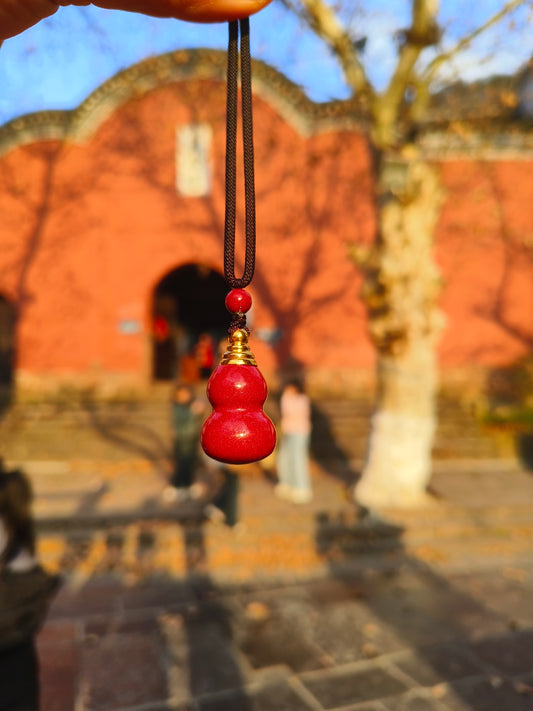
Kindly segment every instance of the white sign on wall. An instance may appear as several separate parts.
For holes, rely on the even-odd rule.
[[[212,130],[210,124],[200,123],[195,123],[176,128],[176,186],[179,194],[186,197],[202,197],[210,194],[212,177],[211,160]]]

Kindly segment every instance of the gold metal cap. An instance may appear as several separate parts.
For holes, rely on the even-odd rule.
[[[248,333],[243,329],[236,329],[229,337],[229,342],[228,347],[220,362],[221,365],[227,365],[231,364],[240,365],[248,365],[257,366],[255,358],[248,345]]]

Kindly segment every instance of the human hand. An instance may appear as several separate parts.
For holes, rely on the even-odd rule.
[[[0,0],[0,42],[19,33],[56,12],[59,6],[75,5],[82,6],[93,4],[103,8],[130,11],[158,17],[166,17],[199,23],[224,22],[249,16],[269,4],[270,0],[97,0],[91,3],[87,0]]]

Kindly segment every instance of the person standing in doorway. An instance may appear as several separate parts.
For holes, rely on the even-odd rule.
[[[209,378],[213,370],[215,363],[215,347],[212,337],[207,333],[202,333],[199,337],[195,350],[201,377],[206,380]]]
[[[278,475],[279,483],[276,487],[275,492],[277,496],[290,500],[295,503],[308,503],[312,498],[312,492],[309,468],[309,447],[311,431],[311,407],[309,398],[305,393],[301,382],[296,379],[286,384],[283,390],[280,403],[281,415],[281,438],[278,457]]]
[[[200,370],[195,353],[191,350],[181,357],[178,367],[178,373],[179,379],[183,384],[193,385],[200,382]]]

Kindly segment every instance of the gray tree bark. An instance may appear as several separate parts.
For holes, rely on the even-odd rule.
[[[376,246],[360,262],[367,276],[363,293],[369,311],[369,329],[377,350],[377,375],[378,391],[367,456],[361,478],[354,491],[358,503],[370,507],[417,505],[424,501],[426,488],[431,474],[431,455],[436,425],[436,398],[438,383],[435,343],[444,321],[437,304],[440,287],[439,273],[433,257],[433,239],[440,206],[440,191],[436,172],[426,164],[415,160],[402,162],[393,166],[394,172],[401,174],[401,184],[389,191],[391,164],[385,161],[381,174],[381,182],[385,190],[379,205],[380,233]]]
[[[343,24],[338,9],[342,4],[321,0],[283,0],[324,40],[339,61],[347,83],[367,113],[369,140],[376,155],[393,157],[380,161],[377,177],[381,192],[378,199],[379,231],[376,245],[368,255],[357,245],[352,245],[352,256],[366,274],[363,296],[368,307],[369,329],[377,351],[377,374],[378,392],[365,466],[355,490],[355,500],[370,507],[415,505],[423,501],[431,472],[431,454],[436,426],[436,398],[438,383],[435,343],[444,322],[437,305],[440,281],[433,257],[433,238],[440,205],[440,193],[436,173],[413,152],[417,128],[427,115],[431,87],[440,70],[484,32],[501,22],[530,0],[508,0],[482,22],[459,38],[449,38],[447,43],[440,42],[444,29],[438,25],[439,0],[410,0],[411,17],[409,26],[397,33],[398,50],[396,62],[386,89],[378,93],[370,83],[363,61],[348,27]],[[436,47],[435,57],[424,63],[420,57],[427,47]]]

